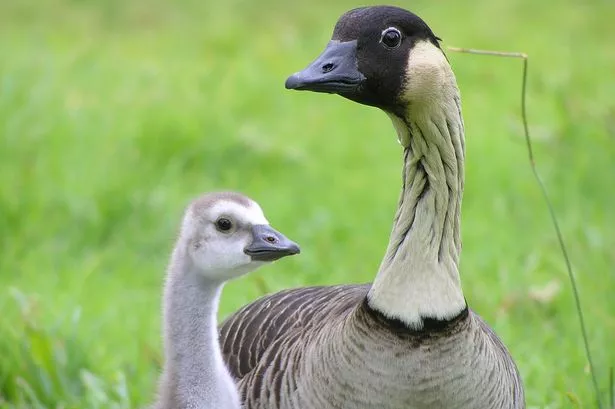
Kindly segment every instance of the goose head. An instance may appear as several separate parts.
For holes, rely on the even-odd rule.
[[[420,17],[404,9],[390,6],[376,6],[352,9],[340,17],[334,29],[331,39],[322,53],[304,69],[290,76],[286,81],[285,88],[336,94],[359,103],[380,108],[396,119],[404,120],[415,111],[441,103],[450,91],[449,85],[454,82],[454,77],[445,55],[439,45],[440,40]]]
[[[245,196],[234,192],[223,192],[207,194],[192,202],[186,211],[181,228],[180,239],[187,254],[187,258],[194,271],[212,281],[225,281],[242,275],[252,271],[263,265],[300,252],[299,246],[280,232],[270,226],[261,208],[256,202]]]

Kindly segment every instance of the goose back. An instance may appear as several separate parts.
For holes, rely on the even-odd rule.
[[[453,320],[428,322],[422,331],[411,330],[401,322],[389,319],[369,307],[366,298],[370,284],[297,288],[263,297],[236,312],[220,326],[220,342],[226,364],[237,383],[246,408],[382,408],[386,409],[443,407],[450,408],[523,408],[524,397],[518,371],[506,348],[493,331],[476,313],[468,309]],[[474,392],[483,386],[485,378],[501,378],[499,382],[490,382],[491,385],[509,385],[504,389],[496,387],[479,395]],[[455,387],[440,388],[444,383]]]

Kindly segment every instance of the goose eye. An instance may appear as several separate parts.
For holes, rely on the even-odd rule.
[[[386,29],[382,32],[381,41],[387,48],[394,48],[398,47],[401,43],[402,37],[400,31],[397,29],[392,27]]]
[[[232,222],[227,218],[219,218],[216,222],[216,226],[219,231],[224,232],[228,232],[232,227]]]

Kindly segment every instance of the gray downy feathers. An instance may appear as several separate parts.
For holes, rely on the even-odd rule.
[[[185,213],[180,233],[170,261],[164,291],[163,323],[165,354],[164,368],[159,383],[157,400],[151,409],[239,409],[241,406],[237,388],[224,364],[219,344],[217,326],[217,314],[220,295],[225,282],[254,270],[262,265],[299,252],[299,247],[270,226],[258,204],[245,196],[232,192],[209,193],[192,202]]]

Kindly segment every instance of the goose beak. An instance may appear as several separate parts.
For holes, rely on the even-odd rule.
[[[343,42],[332,40],[318,58],[303,70],[292,75],[286,80],[285,86],[287,89],[306,90],[317,92],[345,94],[356,91],[365,79],[364,75],[358,70],[357,63],[357,40]]]
[[[244,253],[250,256],[255,261],[271,262],[287,256],[294,255],[300,253],[300,248],[297,244],[286,237],[281,233],[274,229],[268,225],[263,224],[259,225],[254,225],[252,228],[253,241],[244,249]]]

